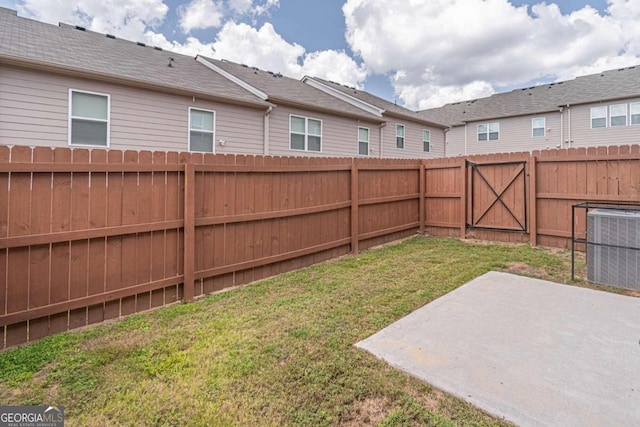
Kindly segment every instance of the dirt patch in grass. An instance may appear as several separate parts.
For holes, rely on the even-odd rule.
[[[346,427],[371,426],[377,425],[379,423],[384,419],[387,413],[388,402],[386,398],[370,398],[363,401],[356,402],[354,405],[352,414],[350,419],[341,424]]]
[[[549,280],[551,277],[544,269],[540,268],[533,267],[523,262],[510,262],[504,270],[506,272],[525,276],[534,277],[546,280]]]

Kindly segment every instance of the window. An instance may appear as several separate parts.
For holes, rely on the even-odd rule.
[[[627,126],[627,104],[619,104],[617,105],[610,105],[610,127],[621,126]]]
[[[322,124],[321,120],[291,115],[290,118],[290,150],[298,150],[320,152],[321,150],[322,132]]]
[[[430,131],[428,130],[423,130],[423,151],[425,152],[429,152],[430,150]]]
[[[497,140],[499,139],[499,123],[495,122],[497,123],[478,124],[477,128],[478,136],[478,141]]]
[[[369,132],[370,132],[369,128],[359,127],[358,130],[358,151],[359,155],[369,155]]]
[[[591,107],[591,128],[602,128],[606,127],[607,107],[605,106],[601,106],[597,107]]]
[[[635,102],[637,103],[631,103],[630,106],[630,124],[633,125],[640,125],[640,102]]]
[[[214,153],[215,129],[214,131],[215,117],[215,112],[211,111],[189,108],[189,151]]]
[[[396,126],[396,144],[397,148],[402,149],[404,149],[405,139],[405,129],[404,125],[398,124]]]
[[[538,117],[540,118],[533,118],[532,121],[532,137],[545,137],[546,118],[542,117]]]
[[[76,145],[104,147],[109,147],[109,122],[110,100],[109,95],[71,90],[70,89],[69,100],[69,145]]]

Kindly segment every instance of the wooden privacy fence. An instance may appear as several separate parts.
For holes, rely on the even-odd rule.
[[[429,160],[397,160],[333,158],[288,158],[131,151],[0,147],[0,323],[3,348],[40,338],[50,334],[141,311],[278,274],[422,231],[435,235],[478,238],[566,247],[571,233],[571,205],[583,201],[639,201],[640,165],[639,146],[569,150]],[[578,217],[578,227],[584,232],[584,220]]]

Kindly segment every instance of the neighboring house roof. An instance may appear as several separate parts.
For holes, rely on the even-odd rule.
[[[205,97],[225,102],[267,108],[270,104],[260,99],[248,91],[211,71],[191,57],[128,41],[64,24],[57,26],[17,16],[15,11],[0,7],[0,62],[33,67],[107,80],[195,96]]]
[[[225,74],[234,76],[252,87],[259,92],[266,94],[269,102],[280,104],[285,104],[307,109],[352,117],[372,121],[378,123],[385,122],[381,117],[361,109],[306,84],[299,80],[287,77],[277,72],[267,71],[226,60],[217,60],[202,56],[198,56],[212,65],[214,70],[217,68]]]
[[[605,71],[597,74],[581,76],[571,80],[518,89],[509,92],[495,94],[489,97],[454,103],[447,104],[442,107],[420,111],[419,114],[426,119],[431,120],[451,126],[460,125],[466,122],[535,114],[558,111],[560,106],[573,105],[614,100],[640,96],[640,65],[621,69]]]
[[[356,99],[368,105],[374,106],[380,110],[382,114],[399,119],[404,119],[413,121],[437,127],[445,127],[438,122],[425,118],[416,112],[364,91],[344,85],[315,77],[306,77],[302,81],[314,80],[331,89],[339,91],[343,94]]]

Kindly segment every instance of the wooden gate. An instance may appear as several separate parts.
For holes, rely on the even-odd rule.
[[[470,208],[469,216],[470,222],[466,226],[473,228],[519,231],[528,231],[527,211],[526,176],[526,161],[511,161],[484,163],[475,163],[467,160],[467,170],[470,175],[470,188],[468,204]]]

